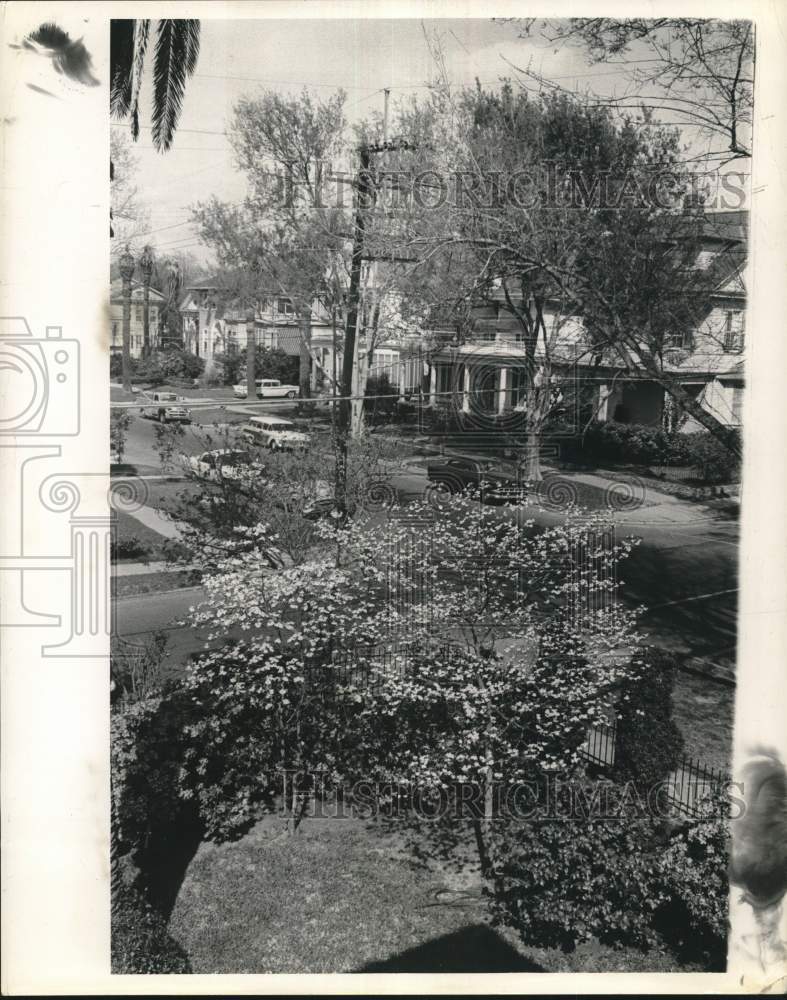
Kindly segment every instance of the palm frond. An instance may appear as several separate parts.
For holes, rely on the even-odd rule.
[[[139,19],[135,21],[133,62],[131,76],[131,92],[130,103],[131,131],[133,139],[137,140],[139,133],[139,98],[144,60],[149,37],[150,19]]]
[[[196,67],[199,51],[200,21],[192,19],[164,19],[159,22],[154,61],[154,85],[152,127],[152,140],[159,152],[167,151],[170,147],[181,111],[187,77],[193,73]]]
[[[110,23],[110,111],[114,118],[125,118],[130,111],[132,88],[132,70],[134,54],[135,23],[133,19],[112,19]]]

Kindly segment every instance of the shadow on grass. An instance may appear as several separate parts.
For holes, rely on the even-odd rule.
[[[167,921],[170,917],[186,873],[203,839],[204,827],[195,809],[181,809],[176,816],[169,817],[170,821],[163,820],[144,855],[143,867],[148,900]]]
[[[539,965],[523,957],[490,927],[476,923],[401,952],[385,960],[369,963],[353,971],[369,973],[484,973],[539,972],[546,971]]]

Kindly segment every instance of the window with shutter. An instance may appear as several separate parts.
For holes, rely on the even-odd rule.
[[[742,311],[728,310],[725,315],[724,338],[724,348],[725,352],[738,352],[743,349],[744,335],[744,315]]]

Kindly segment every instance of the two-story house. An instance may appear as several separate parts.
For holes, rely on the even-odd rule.
[[[747,244],[748,212],[716,212],[707,217],[696,267],[707,270],[714,264],[715,287],[711,296],[711,307],[692,330],[669,341],[664,352],[663,374],[681,386],[724,425],[739,426],[743,396],[746,292],[743,279]],[[547,361],[540,345],[536,355],[535,374],[531,370],[518,321],[507,311],[502,291],[495,291],[474,309],[471,332],[462,341],[443,330],[442,343],[423,354],[429,374],[429,402],[480,416],[502,413],[521,404],[531,378],[540,379],[539,363]],[[601,356],[588,345],[581,318],[560,316],[552,303],[544,306],[545,326],[550,333],[558,325],[549,356],[549,377],[564,384],[571,381],[583,400],[583,414],[597,419],[673,427],[683,431],[699,430],[697,422],[677,410],[669,392],[642,367],[624,367],[614,350],[605,350]]]
[[[130,353],[133,358],[140,358],[143,350],[144,330],[144,285],[132,281],[131,288],[130,346]],[[122,354],[123,305],[122,282],[119,278],[111,283],[110,306],[110,354]],[[149,288],[149,333],[151,350],[159,346],[161,313],[166,301],[165,297],[155,289]]]
[[[223,303],[216,286],[209,282],[187,288],[179,308],[182,319],[182,341],[185,349],[205,359],[206,363],[219,356],[245,352],[247,344],[246,310],[235,304]],[[272,294],[259,303],[255,311],[255,336],[257,344],[272,349],[279,349],[292,356],[300,356],[303,337],[294,306],[289,299],[280,295]],[[316,363],[312,367],[312,389],[319,385],[322,372],[332,373],[335,353],[341,366],[340,354],[334,347],[336,340],[331,319],[320,303],[313,304],[310,338],[311,354]]]

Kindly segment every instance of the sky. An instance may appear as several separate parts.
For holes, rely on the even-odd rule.
[[[234,169],[232,151],[224,131],[237,98],[269,89],[293,95],[306,88],[315,96],[326,98],[342,87],[347,95],[345,110],[351,122],[383,108],[383,88],[390,88],[392,103],[424,92],[437,72],[424,35],[438,33],[449,78],[454,86],[473,85],[476,78],[488,86],[515,75],[512,65],[529,68],[572,89],[588,90],[597,94],[620,93],[625,84],[621,64],[591,64],[583,50],[570,46],[558,49],[541,37],[520,39],[516,24],[477,18],[428,20],[324,19],[202,20],[199,62],[195,74],[188,80],[182,115],[172,148],[165,154],[157,153],[150,142],[150,68],[143,84],[140,137],[134,148],[138,158],[137,187],[149,213],[149,229],[140,239],[153,244],[160,255],[182,248],[206,259],[189,221],[189,207],[214,195],[223,200],[240,201],[245,191],[244,177]],[[116,131],[128,130],[126,126],[113,124]]]

